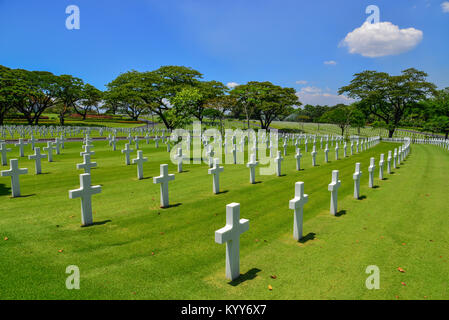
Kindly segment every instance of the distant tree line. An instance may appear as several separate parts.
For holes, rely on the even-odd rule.
[[[60,124],[64,125],[66,116],[74,112],[80,115],[84,121],[91,112],[126,115],[135,120],[144,115],[156,115],[168,130],[183,127],[195,119],[201,122],[205,119],[219,120],[222,128],[224,119],[228,117],[244,120],[249,128],[251,120],[258,120],[262,129],[267,129],[274,120],[288,120],[320,123],[324,122],[338,124],[343,134],[349,126],[360,128],[368,124],[388,129],[390,138],[399,126],[419,127],[435,132],[449,133],[449,88],[437,90],[435,85],[426,80],[427,74],[412,68],[405,70],[398,76],[392,76],[384,72],[366,71],[355,74],[350,84],[339,89],[339,94],[345,94],[357,102],[350,105],[339,104],[334,106],[306,105],[302,107],[297,95],[295,89],[278,86],[268,82],[251,81],[231,89],[218,81],[204,81],[203,76],[199,71],[183,66],[163,66],[155,70],[142,72],[132,70],[121,74],[106,85],[106,90],[102,91],[76,77],[69,75],[57,75],[44,71],[30,71],[0,66],[0,126],[8,114],[21,113],[29,124],[39,124],[39,119],[44,112],[51,111],[58,114]]]

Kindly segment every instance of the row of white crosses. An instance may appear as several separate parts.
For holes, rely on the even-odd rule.
[[[236,279],[240,276],[239,253],[240,235],[249,229],[249,220],[245,219],[240,219],[240,203],[231,203],[226,206],[226,226],[216,231],[215,232],[215,242],[221,244],[226,243],[226,278],[232,281]],[[289,201],[289,208],[294,210],[293,227],[293,238],[297,241],[301,240],[303,236],[303,207],[308,201],[309,196],[304,193],[304,182],[297,182],[295,185],[295,197]],[[338,212],[338,190],[341,186],[341,180],[339,180],[339,170],[332,170],[332,180],[327,189],[331,192],[330,213],[335,216]],[[362,173],[360,170],[360,163],[356,163],[356,171],[353,176],[355,182],[354,189],[354,196],[357,200],[359,196],[360,177]],[[405,145],[402,149],[403,153],[402,157],[406,157],[409,151],[409,145]],[[382,168],[379,174],[382,175],[384,157],[381,154],[380,167]],[[370,168],[373,170],[373,158],[371,158]],[[253,156],[250,162],[256,162]],[[281,156],[278,153],[278,158]]]
[[[27,174],[29,169],[23,167],[22,169],[18,167],[18,159],[10,159],[10,169],[1,171],[1,176],[9,176],[11,179],[11,191],[12,197],[21,197],[20,186],[20,175]],[[34,143],[35,141],[33,137],[32,149],[34,149],[34,154],[27,157],[31,160],[35,160],[35,171],[36,175],[41,174],[42,172],[41,163],[41,159],[46,157],[46,155],[40,153],[40,147],[35,147]],[[6,153],[12,150],[6,147],[6,145],[3,141],[0,145],[0,151],[2,155],[2,165],[6,165],[7,158],[6,157]],[[19,143],[15,144],[19,147],[19,156],[24,158],[24,146],[28,145],[23,139],[19,139]],[[52,163],[52,157],[50,156],[55,142],[50,142],[50,140],[47,144],[48,148],[44,148],[44,150],[49,150],[49,154],[48,161]],[[58,138],[57,148],[59,151],[59,140]]]

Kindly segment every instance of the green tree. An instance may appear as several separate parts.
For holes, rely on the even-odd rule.
[[[26,82],[22,79],[16,76],[17,71],[1,66],[0,67],[0,125],[3,125],[4,119],[7,114],[15,109],[17,109],[21,106],[27,104],[27,92],[28,88]]]
[[[82,119],[85,120],[89,112],[91,112],[94,107],[97,107],[102,100],[102,91],[87,83],[82,87],[81,96],[77,103],[73,104],[75,111],[82,116]]]
[[[422,103],[423,108],[422,109],[425,116],[428,119],[425,124],[425,129],[429,130],[435,133],[445,133],[445,139],[448,139],[449,133],[449,87],[442,90],[437,91],[432,99],[424,100]]]
[[[105,96],[108,105],[112,105],[117,107],[117,111],[123,114],[127,114],[132,120],[138,120],[138,117],[149,110],[148,103],[141,97],[144,95],[142,87],[142,73],[135,71],[130,71],[119,75],[119,76],[108,84],[107,85],[108,90]]]
[[[57,85],[55,89],[54,95],[56,99],[55,105],[52,109],[58,112],[59,119],[60,121],[60,125],[64,125],[65,116],[74,106],[77,101],[81,99],[82,95],[83,85],[84,85],[83,80],[77,78],[70,75],[60,75],[57,80]]]
[[[369,113],[374,115],[384,122],[389,132],[389,137],[392,137],[401,120],[406,112],[415,107],[420,101],[433,93],[435,89],[435,85],[426,81],[427,73],[411,68],[403,71],[400,76],[391,76],[387,73],[372,71],[366,71],[354,75],[354,78],[349,85],[340,88],[339,94],[347,93],[349,97],[357,99],[363,102],[362,106],[366,108]]]
[[[346,129],[351,123],[352,114],[356,108],[346,105],[342,104],[338,104],[321,116],[321,122],[325,122],[334,124],[338,126],[341,130],[341,135],[343,136]]]

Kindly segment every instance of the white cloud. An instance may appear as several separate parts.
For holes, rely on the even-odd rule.
[[[308,83],[306,80],[299,80],[295,82],[297,83],[295,84],[304,85]]]
[[[309,104],[314,105],[325,105],[332,106],[341,103],[346,104],[350,104],[356,101],[343,95],[340,95],[333,93],[328,89],[325,91],[320,88],[316,87],[305,87],[296,93],[296,94],[303,105]]]
[[[401,29],[390,22],[371,23],[365,22],[362,26],[347,34],[345,38],[340,45],[348,47],[350,53],[355,54],[360,54],[366,57],[379,57],[391,55],[396,55],[410,50],[420,43],[423,38],[423,32],[414,28]]]
[[[442,3],[441,6],[444,13],[449,13],[449,1],[446,1]]]
[[[331,60],[329,61],[324,61],[324,64],[327,65],[335,65],[338,63],[335,61]]]
[[[228,82],[226,86],[230,88],[233,88],[239,85],[238,83],[234,82]]]

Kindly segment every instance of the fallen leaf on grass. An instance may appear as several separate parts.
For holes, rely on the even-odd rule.
[[[7,237],[5,237],[4,240],[5,241],[9,240],[9,238]]]
[[[405,270],[400,267],[399,266],[397,270],[400,272],[405,273]]]
[[[406,286],[406,283],[405,282],[401,282],[402,285],[405,286]]]
[[[58,250],[59,253],[62,253],[63,251],[63,249]]]
[[[271,291],[273,289],[271,285],[268,285],[268,289]]]
[[[276,279],[278,277],[275,275],[271,275],[272,280],[273,279]]]

